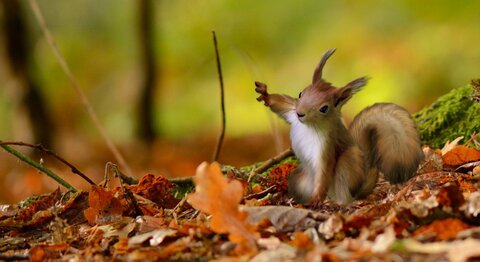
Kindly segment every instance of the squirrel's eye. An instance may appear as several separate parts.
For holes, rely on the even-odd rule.
[[[298,96],[298,98],[302,98],[301,97],[303,93],[304,92],[300,92]]]
[[[320,112],[323,113],[327,113],[329,109],[328,105],[324,105],[326,106],[322,106],[320,109]]]

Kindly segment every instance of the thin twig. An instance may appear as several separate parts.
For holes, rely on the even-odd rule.
[[[214,47],[215,51],[216,59],[217,69],[220,85],[221,106],[222,122],[222,127],[221,132],[217,141],[216,147],[214,153],[212,157],[212,162],[213,162],[217,161],[220,153],[224,138],[226,125],[225,106],[224,97],[224,87],[223,76],[221,66],[217,40],[215,31],[212,31]]]
[[[471,136],[469,140],[464,143],[466,145],[470,143],[474,144],[475,147],[475,143],[477,138],[480,134],[480,131],[479,133],[475,132],[471,135]]]
[[[46,167],[36,162],[18,151],[15,150],[9,146],[8,145],[0,144],[0,145],[3,149],[17,157],[19,159],[31,166],[44,173],[68,189],[74,192],[77,192],[77,189],[64,180],[49,169]]]
[[[36,0],[30,0],[29,2],[32,9],[43,33],[47,41],[55,56],[60,64],[62,69],[69,79],[73,87],[79,96],[81,101],[94,124],[97,129],[105,141],[108,147],[114,156],[116,160],[125,171],[130,175],[133,173],[118,149],[109,137],[105,129],[99,120],[97,115],[90,103],[77,82],[74,77],[71,71],[62,55],[59,50],[54,39],[49,30],[47,26],[43,15],[38,5]]]
[[[289,157],[294,155],[293,150],[290,148],[273,157],[269,159],[264,162],[259,166],[257,168],[253,169],[248,180],[249,181],[250,181],[253,175],[262,173],[272,166]],[[169,181],[170,182],[178,185],[189,184],[193,183],[193,176],[189,176],[187,177],[174,178],[168,179]]]
[[[27,143],[21,142],[0,142],[1,145],[9,145],[24,146],[36,149],[37,150],[41,151],[53,157],[67,166],[71,169],[72,173],[76,174],[83,178],[85,180],[91,185],[95,185],[95,184],[89,177],[84,174],[74,166],[63,158],[54,152],[44,147],[43,145],[39,144],[35,145]]]
[[[110,165],[107,164],[107,168],[111,168],[109,169],[113,172],[114,176],[120,179],[120,185],[123,190],[126,197],[125,198],[130,200],[130,201],[133,206],[135,213],[136,216],[139,216],[144,215],[137,202],[133,194],[128,188],[124,186],[124,182],[120,175],[121,173],[117,165],[113,164],[114,163],[109,163]]]
[[[290,148],[286,150],[277,155],[270,159],[264,162],[258,167],[253,170],[253,172],[259,174],[259,173],[263,173],[265,171],[270,167],[275,164],[290,156],[293,156],[294,154],[291,148]]]
[[[276,187],[276,185],[273,185],[260,192],[251,194],[247,196],[244,197],[245,200],[255,199],[259,199],[265,196],[269,193],[273,192]]]
[[[187,176],[189,177],[185,177],[173,178],[167,180],[170,182],[179,185],[192,184],[193,182],[193,176]]]
[[[6,254],[0,254],[0,259],[6,261],[12,261],[23,260],[27,260],[31,257],[27,254],[14,254],[10,255]]]

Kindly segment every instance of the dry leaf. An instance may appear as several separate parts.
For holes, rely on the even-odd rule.
[[[245,211],[249,214],[248,218],[248,222],[252,224],[259,224],[262,220],[267,219],[271,222],[277,232],[296,231],[304,230],[311,227],[315,227],[322,221],[326,220],[328,216],[322,213],[300,208],[296,208],[287,206],[270,206],[248,207],[243,206],[241,210]]]
[[[281,243],[277,249],[271,250],[266,250],[260,253],[254,257],[249,261],[254,262],[263,262],[284,261],[293,261],[296,257],[297,252],[296,248],[293,247],[289,245]]]
[[[473,169],[472,174],[476,176],[479,175],[480,175],[480,166],[477,166]]]
[[[427,146],[423,146],[423,150],[425,157],[421,164],[419,166],[417,173],[419,174],[435,172],[440,171],[443,169],[443,163],[441,155],[436,152]]]
[[[456,238],[458,233],[471,227],[471,226],[458,219],[454,218],[448,218],[443,220],[437,220],[430,224],[426,226],[421,227],[414,232],[413,235],[414,236],[428,235],[426,236],[432,235],[436,236],[436,240],[450,240]]]
[[[258,235],[255,231],[254,227],[246,222],[248,213],[239,210],[239,204],[243,196],[243,188],[240,182],[233,180],[230,181],[222,175],[221,169],[219,164],[215,162],[210,165],[205,162],[198,167],[194,178],[195,188],[195,192],[188,196],[188,202],[195,208],[212,215],[211,226],[212,230],[218,233],[228,233],[231,241],[239,245],[238,251],[248,253],[256,250],[256,239],[258,239]]]
[[[473,239],[469,239],[463,240],[459,240],[451,242],[445,242],[427,243],[423,244],[415,240],[409,239],[403,241],[403,244],[406,251],[427,254],[437,254],[446,253],[447,257],[449,261],[458,262],[462,262],[466,261],[470,258],[480,256],[480,240]]]
[[[300,231],[296,231],[298,232],[294,232],[291,238],[293,238],[289,241],[289,245],[296,247],[308,249],[313,247],[313,242],[309,235],[304,232]]]
[[[166,237],[175,235],[177,232],[176,230],[166,229],[158,229],[153,231],[138,235],[131,237],[128,241],[128,245],[131,246],[142,243],[149,239],[149,242],[150,246],[156,246],[162,243],[163,241]]]
[[[340,232],[343,228],[344,224],[344,221],[342,217],[338,214],[334,214],[329,217],[327,221],[323,222],[318,228],[318,232],[324,235],[324,236],[327,240],[332,238],[334,237],[336,233]]]
[[[379,253],[383,253],[388,251],[391,245],[395,242],[396,238],[395,231],[393,226],[390,226],[386,228],[384,233],[377,236],[371,248],[372,252]]]
[[[130,190],[134,193],[152,201],[162,208],[172,208],[176,206],[180,200],[175,198],[172,193],[172,189],[176,186],[167,180],[169,179],[162,176],[156,176],[152,174],[147,174],[141,178],[137,185],[131,186]]]
[[[458,137],[451,142],[448,140],[444,146],[441,150],[441,154],[444,155],[448,152],[452,150],[456,147],[458,146],[458,142],[462,140],[465,137],[461,136],[459,137]]]
[[[466,202],[462,208],[460,209],[463,209],[468,217],[477,217],[480,213],[480,192],[477,191],[472,193],[467,197]]]
[[[17,217],[18,219],[23,221],[27,221],[31,220],[34,215],[38,212],[47,210],[54,205],[57,201],[61,199],[62,195],[60,190],[58,187],[56,190],[51,193],[50,194],[39,197],[38,200],[31,202],[27,207],[22,209],[18,212]],[[47,212],[48,214],[44,213],[43,215],[47,216],[51,212]]]
[[[466,163],[480,160],[480,151],[476,149],[472,148],[468,148],[464,146],[458,146],[453,149],[445,153],[442,157],[443,161],[445,165],[454,166],[458,166]]]
[[[119,200],[113,196],[113,192],[107,191],[101,187],[93,186],[89,193],[89,197],[88,200],[90,207],[84,211],[84,215],[87,219],[90,225],[98,224],[102,224],[113,221],[117,220],[121,217],[123,208]]]
[[[57,259],[61,258],[64,251],[71,247],[67,244],[57,244],[53,245],[41,244],[30,249],[29,253],[30,259],[30,261],[41,261]]]

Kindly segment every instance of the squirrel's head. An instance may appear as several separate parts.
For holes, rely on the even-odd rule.
[[[335,49],[329,49],[323,56],[314,72],[312,80],[312,84],[305,88],[299,95],[296,106],[296,113],[300,122],[307,124],[320,124],[327,120],[340,117],[340,108],[351,98],[353,94],[361,90],[362,87],[366,85],[368,79],[365,77],[358,78],[350,82],[343,87],[337,88],[333,86],[322,78],[322,71],[325,64],[328,59],[335,51]]]

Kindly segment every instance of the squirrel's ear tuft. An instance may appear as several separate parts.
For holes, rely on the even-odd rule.
[[[347,102],[353,95],[354,94],[361,90],[367,83],[368,79],[368,77],[361,77],[350,82],[346,85],[343,87],[336,90],[335,99],[335,107],[341,106]]]
[[[312,79],[312,84],[322,79],[322,74],[323,68],[325,65],[330,56],[334,53],[336,49],[334,48],[327,50],[323,55],[321,59],[314,72]]]

